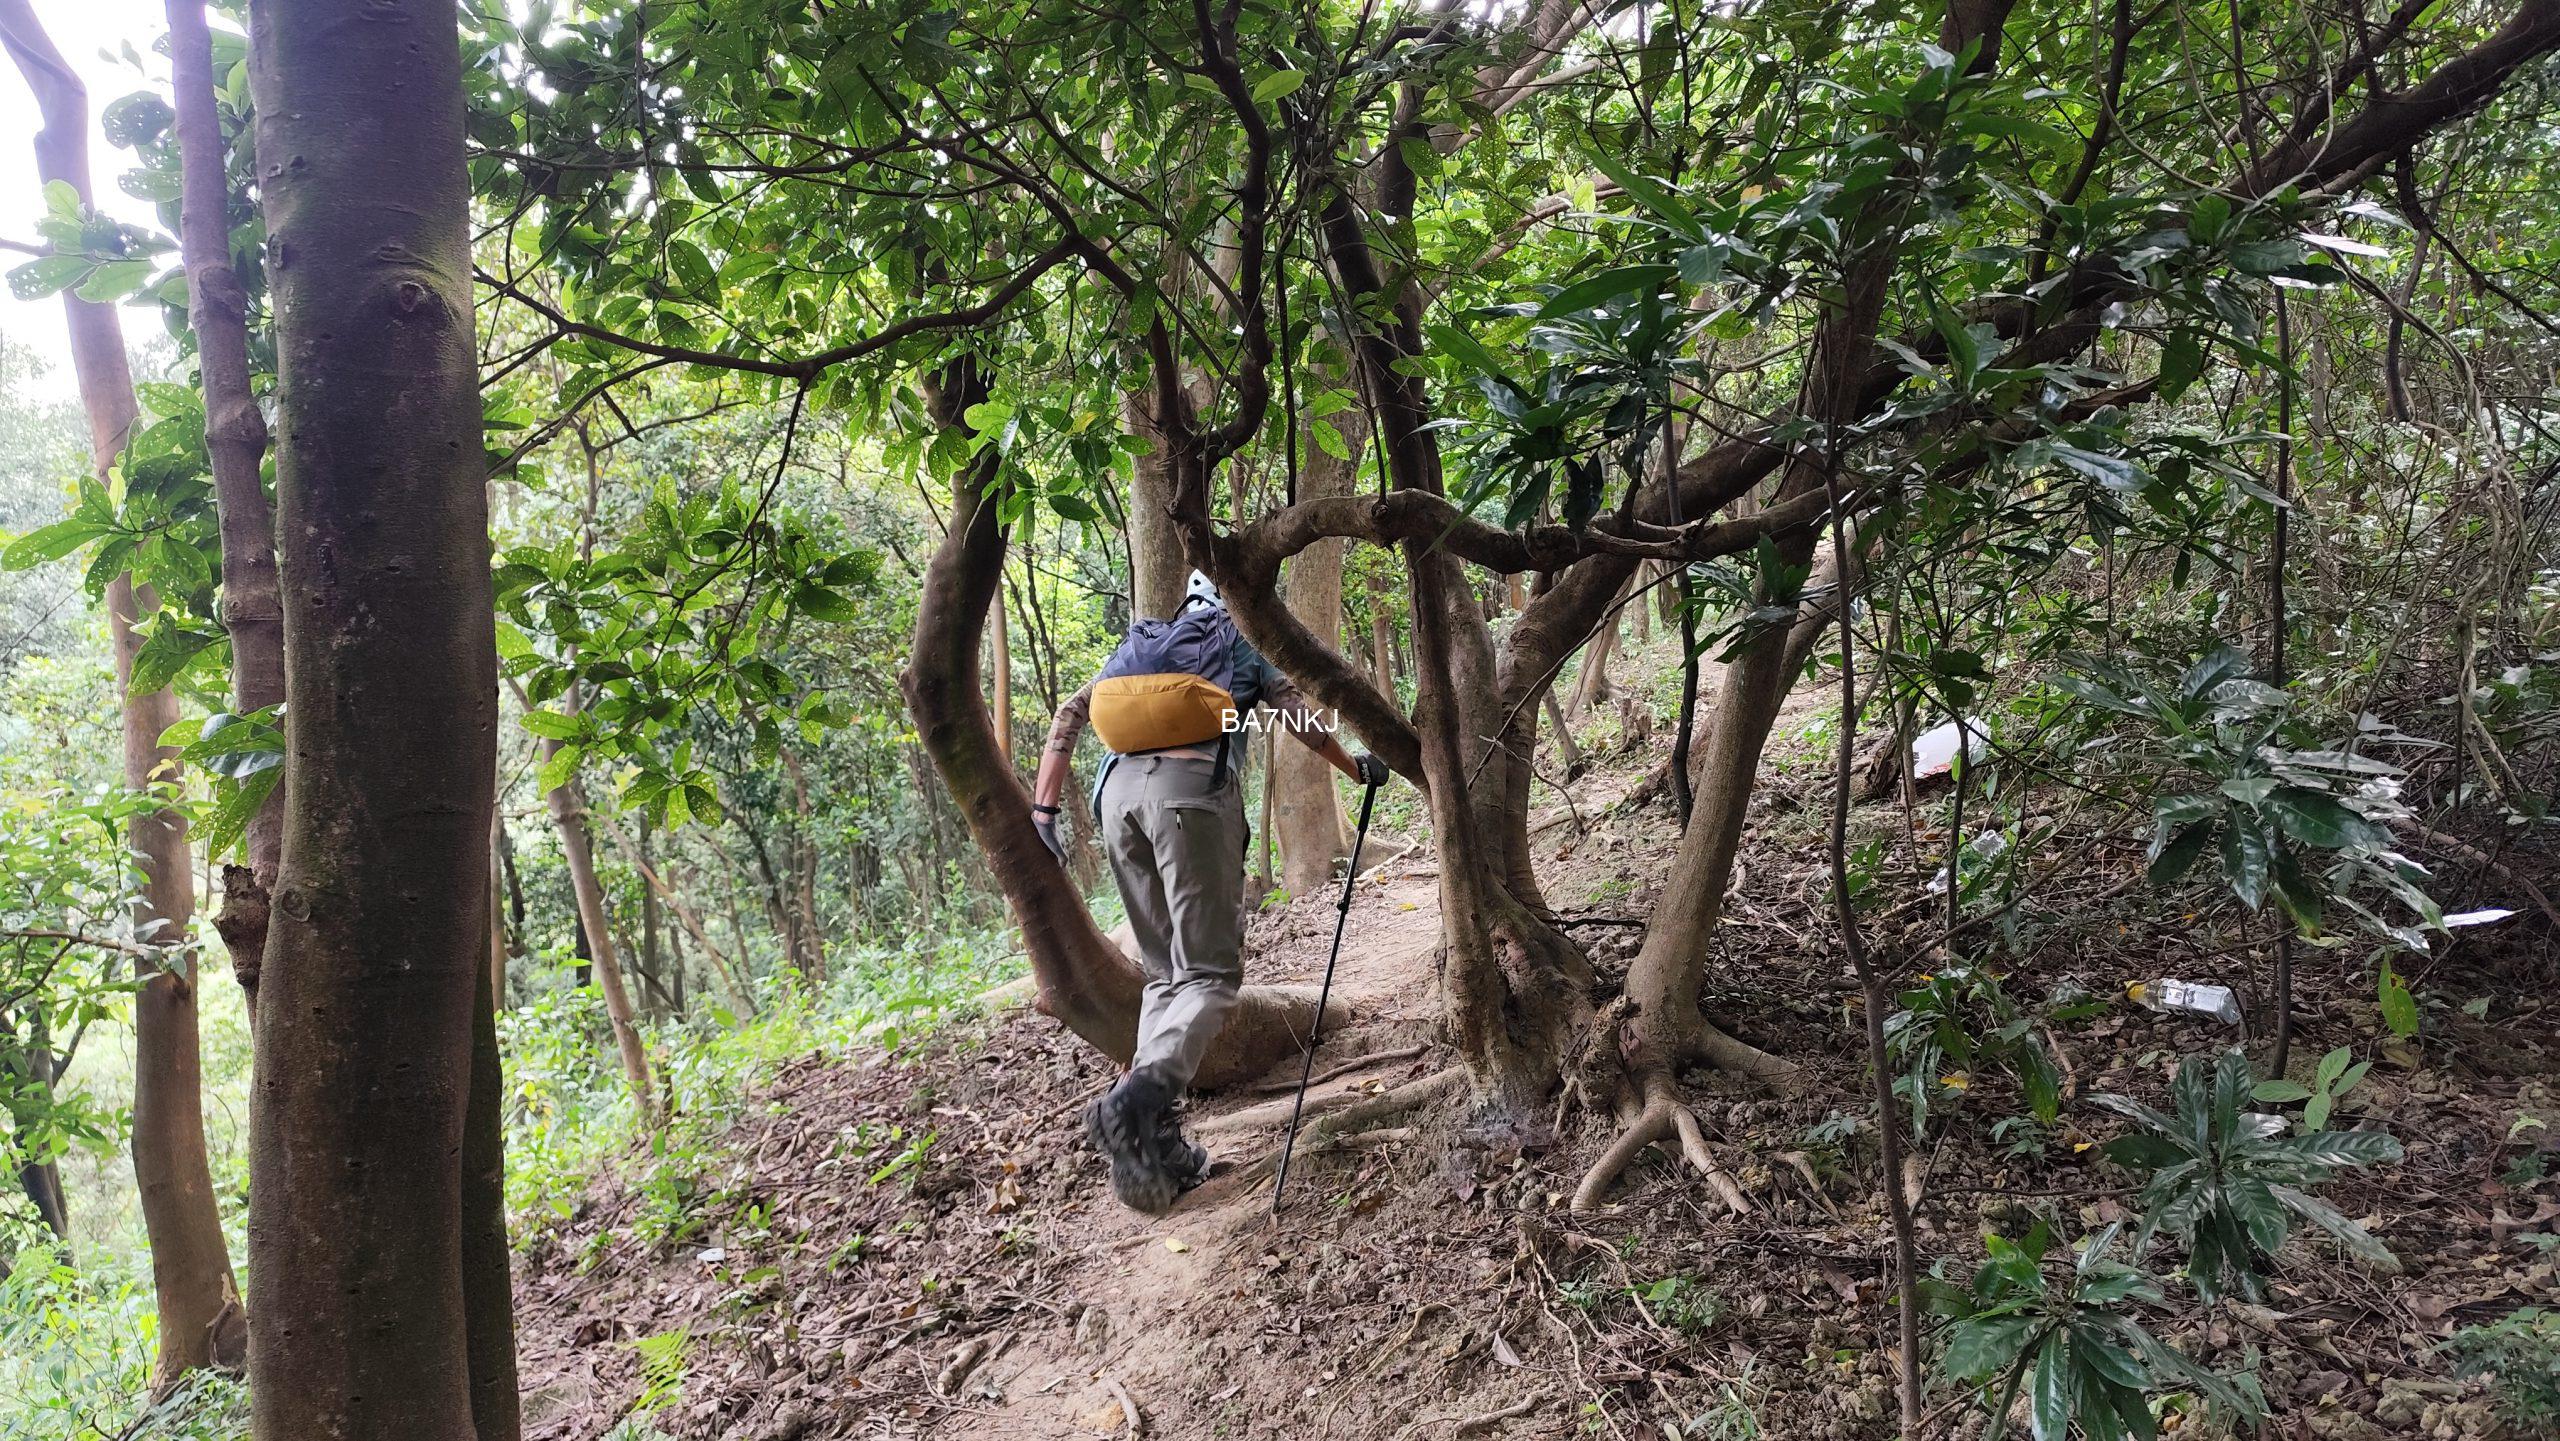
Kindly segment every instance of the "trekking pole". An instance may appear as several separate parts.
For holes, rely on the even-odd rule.
[[[1380,784],[1372,782],[1365,787],[1354,841],[1337,910],[1337,923],[1306,1048],[1306,1055],[1275,1182],[1272,1206],[1275,1218],[1279,1212],[1288,1169],[1312,1069],[1357,876],[1359,861]]]

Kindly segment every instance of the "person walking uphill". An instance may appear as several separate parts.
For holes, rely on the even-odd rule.
[[[1181,1136],[1176,1106],[1238,1001],[1242,981],[1243,879],[1248,833],[1239,769],[1247,748],[1238,740],[1240,720],[1270,706],[1280,725],[1347,775],[1366,784],[1383,784],[1388,768],[1372,754],[1348,754],[1297,688],[1241,637],[1209,578],[1193,571],[1182,608],[1170,620],[1140,620],[1097,677],[1059,708],[1033,788],[1033,822],[1052,853],[1064,858],[1056,827],[1071,752],[1089,722],[1109,751],[1095,784],[1093,806],[1146,978],[1135,1053],[1128,1073],[1084,1110],[1087,1137],[1109,1158],[1114,1192],[1126,1206],[1159,1213],[1207,1175],[1208,1153]]]

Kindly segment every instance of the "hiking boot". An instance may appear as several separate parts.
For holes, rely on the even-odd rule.
[[[1165,1082],[1143,1071],[1133,1071],[1085,1108],[1083,1119],[1087,1139],[1109,1159],[1113,1193],[1124,1205],[1146,1214],[1159,1214],[1170,1207],[1184,1189],[1181,1179],[1167,1166],[1158,1133],[1175,1097]]]
[[[1186,1192],[1205,1182],[1211,1169],[1211,1157],[1206,1148],[1189,1140],[1182,1131],[1179,1106],[1169,1106],[1162,1114],[1157,1129],[1156,1139],[1158,1163],[1163,1170],[1175,1180],[1180,1191]]]

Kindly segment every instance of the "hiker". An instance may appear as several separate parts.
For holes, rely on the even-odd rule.
[[[1207,1176],[1208,1153],[1181,1135],[1177,1105],[1238,1000],[1242,981],[1243,873],[1248,834],[1240,772],[1245,755],[1242,721],[1260,707],[1271,706],[1282,726],[1352,779],[1382,785],[1389,772],[1375,755],[1347,753],[1315,708],[1239,634],[1210,578],[1195,570],[1174,618],[1139,620],[1096,678],[1059,708],[1034,786],[1033,821],[1044,843],[1063,860],[1057,824],[1070,756],[1088,722],[1109,750],[1093,788],[1093,808],[1147,978],[1131,1070],[1083,1114],[1087,1136],[1110,1160],[1114,1194],[1135,1210],[1158,1213]]]

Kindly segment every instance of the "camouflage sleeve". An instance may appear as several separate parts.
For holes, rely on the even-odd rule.
[[[1045,748],[1049,753],[1071,753],[1088,722],[1094,683],[1089,682],[1059,707],[1054,719]]]

